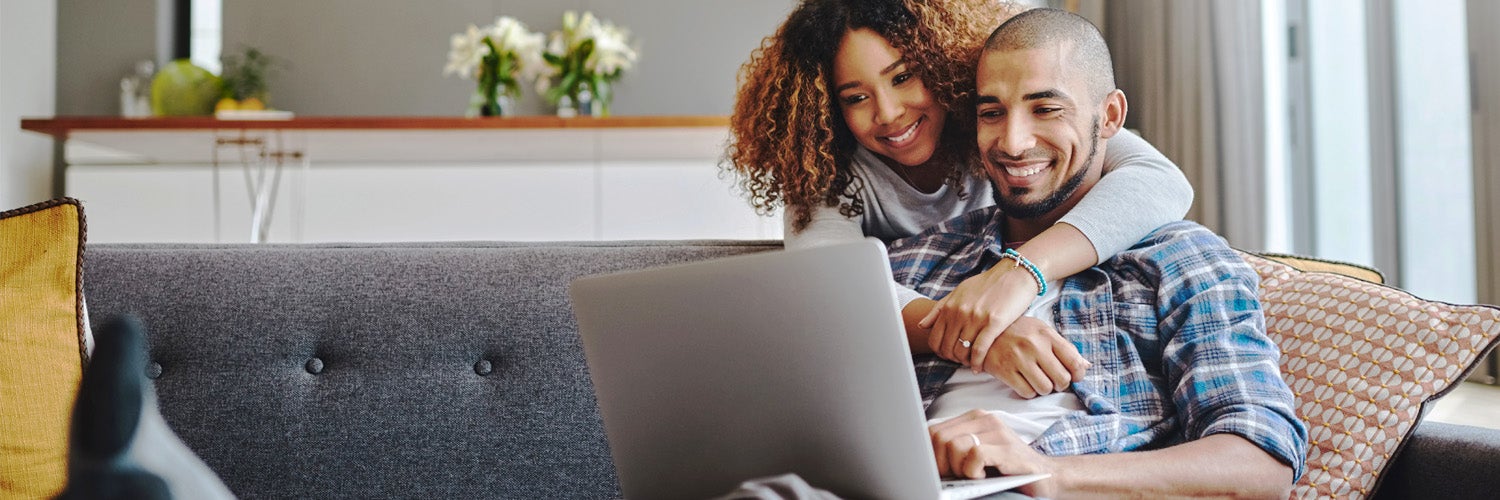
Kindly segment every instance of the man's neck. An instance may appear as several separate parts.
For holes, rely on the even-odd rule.
[[[1025,242],[1031,240],[1058,222],[1067,210],[1061,208],[1052,212],[1032,219],[1018,219],[1006,215],[1001,233],[1003,242]]]

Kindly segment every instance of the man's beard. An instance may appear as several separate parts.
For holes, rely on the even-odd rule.
[[[1023,203],[1015,202],[1003,196],[997,184],[992,181],[991,186],[996,203],[1008,217],[1019,219],[1035,219],[1053,211],[1072,196],[1081,185],[1096,157],[1100,141],[1098,117],[1096,115],[1092,131],[1090,151],[1080,170],[1065,181],[1063,185],[1042,200],[1032,203]],[[1012,195],[1018,197],[1027,194],[1031,188],[1018,187],[1010,189]],[[991,159],[991,163],[1000,163]]]

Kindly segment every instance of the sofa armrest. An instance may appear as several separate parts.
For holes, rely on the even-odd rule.
[[[1396,457],[1374,497],[1380,499],[1431,498],[1494,498],[1495,492],[1500,491],[1500,430],[1430,421],[1422,421],[1401,452]]]

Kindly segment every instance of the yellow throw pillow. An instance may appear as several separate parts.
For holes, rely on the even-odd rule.
[[[50,497],[61,491],[66,479],[69,422],[86,357],[82,313],[81,258],[85,237],[84,217],[81,204],[75,199],[63,198],[0,213],[0,499]]]
[[[1377,284],[1385,284],[1384,276],[1378,270],[1345,262],[1326,260],[1294,255],[1269,253],[1258,253],[1254,255],[1277,261],[1291,266],[1301,271],[1308,272],[1329,272],[1344,275]]]

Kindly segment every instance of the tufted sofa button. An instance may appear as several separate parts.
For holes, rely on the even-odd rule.
[[[316,375],[321,373],[324,368],[324,363],[319,357],[313,357],[308,360],[305,365],[305,368],[308,373]]]
[[[159,378],[164,370],[158,362],[151,362],[146,368],[146,374],[147,378],[154,380]]]
[[[487,360],[479,360],[474,366],[474,370],[478,375],[485,376],[491,373],[493,368],[491,361]]]

